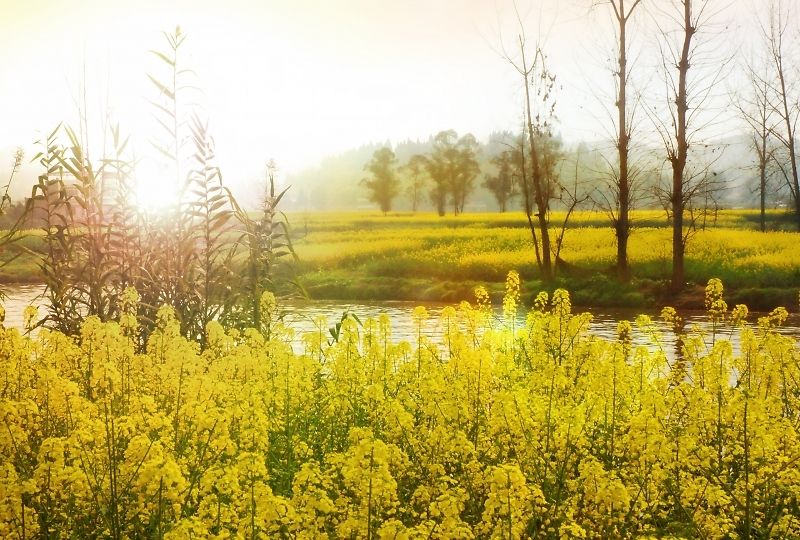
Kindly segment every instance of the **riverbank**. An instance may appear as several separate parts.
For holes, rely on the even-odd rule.
[[[687,288],[677,297],[670,291],[671,231],[662,211],[639,211],[632,214],[635,227],[629,241],[630,266],[633,278],[626,284],[618,283],[613,274],[616,251],[614,234],[604,213],[584,211],[573,216],[563,239],[561,256],[570,266],[549,285],[539,279],[528,226],[518,213],[494,214],[468,214],[441,217],[430,214],[313,213],[289,216],[297,238],[295,244],[300,260],[298,268],[301,279],[313,298],[350,300],[471,301],[475,285],[485,285],[499,301],[508,269],[520,271],[527,302],[540,291],[564,287],[572,293],[574,305],[589,307],[653,308],[671,304],[686,309],[704,309],[704,288],[709,278],[718,277],[725,283],[728,304],[745,303],[753,309],[769,310],[780,304],[795,309],[800,281],[800,245],[797,233],[788,231],[785,212],[769,212],[768,232],[757,232],[758,213],[753,210],[724,210],[690,236],[686,256]],[[557,223],[564,217],[556,214],[552,220]]]
[[[570,266],[552,282],[545,285],[539,278],[529,231],[520,213],[472,214],[440,217],[433,214],[323,213],[290,214],[289,219],[299,262],[294,270],[312,298],[320,300],[451,302],[474,299],[474,287],[484,285],[498,300],[502,296],[506,273],[513,269],[521,273],[526,303],[541,290],[569,289],[575,306],[641,308],[671,305],[687,309],[703,309],[703,288],[710,277],[718,277],[725,283],[728,304],[745,303],[752,309],[768,310],[780,305],[796,309],[800,284],[800,244],[797,233],[788,231],[785,212],[770,212],[769,231],[764,233],[755,230],[758,214],[752,210],[725,210],[691,236],[686,250],[687,289],[678,296],[671,294],[668,279],[671,265],[670,230],[662,212],[641,211],[634,214],[635,227],[629,245],[632,280],[622,285],[613,276],[615,238],[603,212],[578,212],[571,220],[563,240],[561,256]],[[38,255],[45,247],[35,232],[23,240],[27,251],[0,269],[1,283],[42,283]]]
[[[410,278],[386,278],[366,276],[343,272],[316,272],[301,276],[302,282],[312,300],[365,302],[376,301],[404,301],[426,303],[431,302],[453,304],[464,300],[475,301],[474,290],[480,285],[486,288],[495,303],[499,303],[504,293],[504,283],[469,281],[434,281]],[[691,284],[677,297],[669,292],[669,281],[633,280],[628,284],[621,284],[606,276],[598,275],[587,279],[561,278],[548,285],[536,280],[523,282],[521,296],[522,305],[529,306],[540,291],[551,292],[557,288],[563,288],[571,292],[573,304],[581,308],[596,308],[656,309],[669,305],[680,309],[704,310],[704,284]],[[771,287],[732,289],[726,287],[725,298],[729,305],[744,304],[754,311],[768,311],[782,305],[793,312],[798,306],[798,290],[794,288]],[[2,286],[41,284],[40,276],[32,275],[30,280],[7,280],[2,282]]]
[[[463,300],[474,301],[474,289],[479,285],[486,287],[495,302],[500,302],[504,293],[504,282],[453,281],[433,281],[417,279],[367,277],[341,272],[319,272],[302,276],[303,283],[312,299],[323,300],[362,301],[407,301],[455,303]],[[677,295],[671,293],[668,280],[633,279],[630,283],[623,284],[606,275],[596,275],[589,278],[558,278],[548,285],[536,280],[522,282],[521,302],[525,305],[531,305],[534,298],[541,290],[550,293],[559,287],[570,291],[574,306],[585,308],[593,307],[642,309],[669,306],[690,310],[704,310],[704,284],[689,284],[684,291]],[[798,288],[780,287],[752,287],[732,289],[726,287],[726,300],[730,306],[744,304],[753,311],[769,311],[778,306],[783,306],[792,311],[798,307]]]

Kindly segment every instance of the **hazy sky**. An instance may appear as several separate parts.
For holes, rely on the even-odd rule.
[[[518,77],[497,52],[502,39],[512,46],[515,31],[511,1],[499,0],[230,0],[226,1],[0,0],[0,150],[22,145],[31,157],[35,152],[31,142],[62,120],[76,125],[78,98],[85,74],[90,128],[99,130],[107,110],[124,131],[136,133],[136,153],[146,157],[150,152],[145,135],[153,132],[152,107],[146,102],[157,95],[145,76],[161,67],[148,50],[165,48],[162,33],[180,25],[188,37],[182,49],[184,66],[197,71],[197,84],[205,91],[197,100],[204,105],[217,146],[218,159],[228,182],[251,181],[258,177],[267,158],[274,158],[287,173],[315,165],[321,157],[372,141],[423,139],[438,131],[451,128],[485,138],[492,130],[516,129],[521,105]],[[531,38],[544,34],[551,64],[562,85],[558,105],[559,129],[567,138],[591,140],[604,136],[608,125],[597,94],[613,92],[611,75],[603,61],[612,57],[611,31],[605,11],[589,13],[590,0],[547,0],[542,3],[518,2]],[[99,147],[100,135],[92,135],[92,146]],[[0,174],[9,168],[2,162]]]

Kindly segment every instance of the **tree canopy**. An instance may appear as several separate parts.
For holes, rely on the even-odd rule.
[[[382,212],[386,213],[390,211],[392,206],[392,200],[399,194],[400,188],[400,182],[397,172],[397,159],[394,152],[389,147],[384,147],[375,151],[371,160],[365,165],[365,169],[372,175],[362,181],[369,191],[369,199],[379,205]]]

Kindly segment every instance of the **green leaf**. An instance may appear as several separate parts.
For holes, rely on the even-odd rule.
[[[176,66],[175,65],[175,61],[167,56],[163,53],[155,50],[148,51],[162,60],[167,64],[172,67]]]
[[[175,96],[174,92],[168,88],[163,84],[152,76],[149,74],[147,75],[150,80],[162,94],[166,95],[169,99],[174,100]]]

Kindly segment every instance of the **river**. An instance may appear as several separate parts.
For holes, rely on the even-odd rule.
[[[285,323],[296,332],[295,351],[300,347],[299,336],[306,332],[317,331],[314,321],[322,315],[327,319],[329,328],[339,321],[345,311],[356,314],[362,322],[369,318],[376,318],[384,312],[390,318],[392,325],[392,339],[396,342],[404,340],[412,342],[416,341],[416,328],[411,315],[412,310],[420,303],[387,301],[379,302],[290,301],[280,305]],[[663,335],[665,351],[672,351],[676,339],[669,325],[660,321],[655,311],[624,309],[594,308],[582,308],[575,311],[589,311],[593,316],[590,328],[591,333],[604,338],[615,339],[618,321],[623,320],[633,321],[642,311],[651,316]],[[29,305],[38,305],[40,317],[44,314],[46,304],[42,297],[43,287],[39,285],[7,285],[4,290],[6,297],[3,303],[6,310],[5,326],[23,328],[23,309]],[[426,335],[436,342],[440,342],[441,332],[437,325],[438,317],[447,305],[425,303],[430,319],[426,327]],[[680,312],[685,319],[687,330],[694,324],[706,331],[710,329],[710,324],[704,312]],[[800,340],[800,315],[792,313],[784,326],[779,331]],[[635,344],[650,345],[649,338],[637,331],[634,324],[633,340]],[[738,349],[738,340],[735,331],[732,336],[733,349]],[[760,313],[751,313],[748,319],[753,325]],[[524,325],[525,315],[521,310],[517,325]],[[723,329],[724,334],[728,333],[729,329]]]

